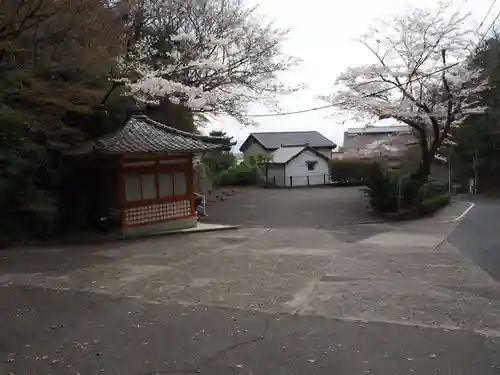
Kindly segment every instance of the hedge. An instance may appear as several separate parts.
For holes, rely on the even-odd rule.
[[[420,211],[424,214],[430,214],[436,212],[436,211],[450,203],[450,196],[447,194],[443,194],[439,195],[426,198],[420,203]]]
[[[255,185],[258,180],[258,172],[256,167],[250,167],[242,163],[236,166],[230,168],[226,171],[216,177],[215,186],[244,186]]]
[[[330,163],[330,177],[333,182],[351,183],[362,183],[363,179],[368,172],[368,170],[373,163],[373,161],[359,160],[354,160],[332,160]]]

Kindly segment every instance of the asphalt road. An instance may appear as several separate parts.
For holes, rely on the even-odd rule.
[[[458,248],[498,282],[500,282],[500,199],[494,198],[484,198],[472,197],[467,199],[474,204],[473,208],[468,212],[454,232],[449,236],[449,240],[454,246]]]
[[[325,375],[378,374],[382,375],[425,374],[454,375],[461,374],[480,375],[498,374],[500,370],[500,339],[490,338],[464,331],[445,331],[438,329],[376,323],[351,322],[315,317],[268,314],[215,307],[170,305],[143,303],[139,299],[119,298],[79,292],[46,290],[40,288],[0,287],[0,318],[3,323],[0,342],[0,374],[31,375],[39,374],[74,375],[114,374],[118,375],[191,374],[222,375],[250,374],[255,375]]]

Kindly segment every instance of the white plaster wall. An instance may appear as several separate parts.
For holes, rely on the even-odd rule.
[[[290,187],[290,175],[292,178],[292,186],[307,186],[307,177],[309,177],[309,185],[322,185],[329,180],[329,166],[327,160],[309,151],[304,151],[297,157],[291,161],[286,166],[286,185]],[[314,170],[310,171],[309,172],[306,161],[317,161],[316,165]]]
[[[268,182],[276,186],[284,186],[285,182],[285,165],[281,164],[270,164],[268,167]]]
[[[259,143],[255,142],[254,142],[245,150],[244,155],[244,163],[248,165],[250,164],[250,158],[253,156],[261,155],[265,155],[269,156],[271,153],[264,149]]]
[[[315,150],[322,154],[330,159],[331,159],[332,153],[333,148],[328,147],[326,148],[323,147],[319,148],[315,148]]]

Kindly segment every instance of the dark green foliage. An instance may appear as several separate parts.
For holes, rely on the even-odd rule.
[[[144,113],[154,120],[175,128],[181,130],[193,133],[196,132],[196,125],[193,116],[193,114],[190,109],[184,106],[172,103],[166,99],[160,101],[159,105],[149,105],[144,109]]]
[[[386,172],[379,164],[372,164],[369,168],[363,180],[366,186],[363,190],[369,199],[372,209],[376,212],[397,212],[404,208],[406,202],[403,197],[403,192],[405,189],[405,185],[410,177],[406,174],[395,172]]]
[[[42,132],[34,130],[27,126],[25,121],[29,120],[20,113],[5,105],[0,105],[0,155],[0,244],[6,243],[8,239],[19,239],[27,232],[39,235],[52,230],[55,223],[56,203],[55,196],[51,192],[58,184],[60,176],[57,156],[48,150],[45,136]],[[45,225],[45,229],[41,228],[39,224]]]
[[[255,167],[250,167],[242,163],[231,168],[219,175],[217,179],[215,184],[218,186],[246,186],[255,185],[258,180],[258,169]]]
[[[447,194],[437,195],[433,196],[423,199],[419,206],[421,214],[430,214],[435,212],[439,209],[445,206],[450,203],[450,196]]]
[[[469,179],[476,179],[480,193],[497,190],[500,186],[500,53],[500,37],[496,34],[491,38],[486,40],[476,52],[471,64],[475,67],[483,69],[489,81],[490,89],[482,92],[479,98],[481,104],[489,107],[485,114],[469,117],[461,127],[454,130],[453,136],[458,145],[452,158],[452,167],[454,178],[466,187]]]
[[[330,174],[331,180],[335,182],[350,183],[362,183],[364,177],[367,173],[371,165],[371,162],[360,160],[332,160],[330,163]]]
[[[230,148],[236,143],[232,141],[232,137],[228,137],[225,132],[219,131],[211,131],[208,137],[201,136],[201,139],[207,142],[221,146],[221,148],[207,153],[203,156],[203,162],[209,169],[213,175],[218,176],[236,165],[236,160]]]
[[[19,0],[5,3],[6,11],[0,14],[0,56],[0,241],[28,239],[34,235],[38,237],[52,233],[56,224],[58,196],[64,171],[62,152],[77,143],[113,127],[108,124],[118,118],[110,99],[109,107],[101,107],[100,104],[109,87],[108,74],[119,51],[123,30],[116,21],[116,15],[99,0],[76,0],[71,2],[46,0],[38,2],[36,7],[31,0]],[[7,11],[13,4],[15,11]]]
[[[394,213],[412,210],[421,211],[420,206],[425,213],[434,206],[433,202],[434,198],[446,195],[448,197],[446,186],[438,185],[431,182],[427,182],[414,178],[410,173],[402,171],[385,171],[382,167],[377,164],[373,164],[364,179],[366,187],[364,191],[369,199],[371,207],[376,213]]]
[[[216,176],[226,171],[235,166],[236,160],[234,156],[231,152],[223,151],[213,151],[208,153],[203,157],[203,161],[210,169]]]
[[[224,146],[223,149],[225,151],[231,151],[231,147],[233,147],[236,143],[237,142],[233,141],[233,137],[229,137],[226,132],[213,130],[215,131],[210,132],[208,137],[204,140],[211,143],[219,145]]]

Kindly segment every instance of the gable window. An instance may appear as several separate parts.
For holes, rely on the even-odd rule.
[[[317,161],[307,161],[306,163],[308,171],[314,171],[317,163]]]

